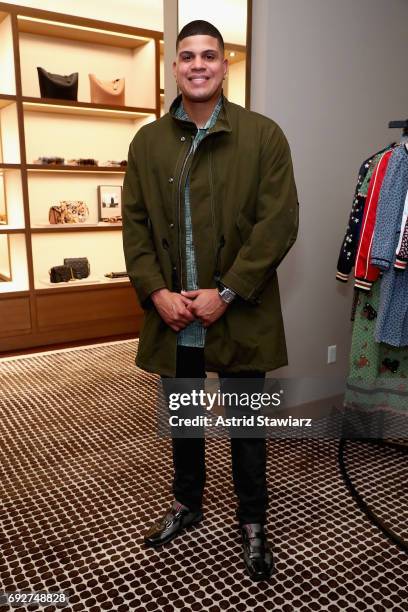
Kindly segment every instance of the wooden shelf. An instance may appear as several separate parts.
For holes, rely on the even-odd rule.
[[[30,97],[23,97],[23,107],[25,111],[35,112],[65,114],[80,115],[132,120],[152,115],[156,115],[156,109],[136,107],[103,105],[90,103],[56,99],[49,99]]]
[[[0,94],[0,108],[3,108],[11,104],[16,102],[16,95]]]
[[[93,173],[97,174],[101,173],[106,174],[124,174],[126,170],[126,167],[116,167],[94,166],[79,166],[57,165],[26,164],[28,172],[41,172],[62,173],[66,172],[75,173]]]
[[[134,49],[144,45],[152,39],[162,36],[162,33],[146,31],[147,36],[128,33],[118,25],[117,31],[108,29],[92,27],[78,23],[65,23],[65,22],[28,16],[18,15],[18,26],[19,32],[70,40],[81,41],[94,44],[100,44],[124,48]]]
[[[76,224],[67,226],[66,224],[57,224],[52,227],[41,227],[31,226],[31,234],[40,234],[47,233],[49,234],[65,232],[65,233],[76,232],[83,232],[106,231],[122,231],[122,224],[111,225]]]
[[[16,297],[25,297],[23,296],[29,297],[30,293],[29,290],[25,290],[5,291],[1,291],[1,283],[0,286],[0,294],[2,297],[2,299],[10,299]],[[0,360],[1,358],[1,353],[0,355]]]
[[[25,234],[26,231],[25,228],[14,228],[16,227],[11,228],[7,226],[3,225],[0,225],[0,234]]]
[[[35,295],[46,295],[58,293],[64,293],[79,292],[93,290],[102,290],[108,287],[122,288],[131,286],[130,281],[126,279],[124,280],[116,280],[112,281],[108,280],[102,280],[98,283],[86,283],[86,282],[76,285],[74,281],[61,287],[62,283],[56,283],[54,287],[50,287],[38,289],[35,289]]]
[[[29,221],[33,214],[29,199],[29,186],[36,179],[44,190],[47,182],[83,183],[86,178],[96,183],[122,183],[127,166],[71,166],[68,159],[85,156],[79,152],[65,155],[63,148],[61,153],[68,164],[45,165],[32,163],[39,153],[32,153],[28,158],[9,155],[0,159],[0,175],[21,174],[22,200],[27,226],[19,227],[23,220],[17,216],[14,224],[0,226],[0,238],[11,243],[12,267],[22,265],[19,260],[24,254],[26,262],[23,282],[0,282],[0,352],[61,343],[128,334],[136,335],[140,327],[143,314],[128,278],[108,279],[102,275],[109,272],[112,260],[119,261],[116,255],[122,256],[122,224],[107,224],[91,223],[74,225],[31,225]],[[4,108],[3,116],[16,108],[16,139],[22,152],[27,149],[27,138],[32,136],[24,127],[25,119],[38,123],[41,119],[47,136],[52,137],[53,119],[60,123],[74,122],[79,132],[83,123],[108,128],[118,134],[127,150],[128,139],[140,126],[159,116],[160,61],[156,49],[157,41],[163,38],[163,32],[18,5],[0,3],[0,20],[10,17],[11,41],[15,66],[15,90],[6,84],[0,92],[0,111]],[[37,92],[27,88],[36,75],[25,75],[26,59],[33,59],[31,53],[44,46],[44,55],[66,53],[67,44],[83,55],[88,49],[107,61],[118,61],[124,54],[133,64],[132,51],[137,55],[133,72],[136,78],[145,69],[153,71],[146,86],[149,91],[146,108],[137,106],[138,96],[127,106],[95,104],[90,102],[89,93],[80,94],[84,101],[41,98]],[[100,264],[98,282],[91,282],[51,285],[47,284],[48,268],[44,267],[44,280],[39,273],[42,268],[36,257],[50,242],[54,245],[78,243],[88,245]],[[110,159],[123,159],[113,154],[102,157],[91,154],[103,165]],[[102,253],[97,252],[96,247],[101,247]],[[111,259],[110,249],[115,257]]]

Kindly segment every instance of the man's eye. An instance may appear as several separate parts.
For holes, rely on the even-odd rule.
[[[181,58],[185,61],[189,61],[191,58],[191,56],[190,55],[186,56],[188,55],[182,57],[184,58]]]
[[[208,54],[206,57],[206,59],[210,60],[214,60],[215,58],[215,56]]]

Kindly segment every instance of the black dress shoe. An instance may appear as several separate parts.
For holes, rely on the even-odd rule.
[[[186,528],[198,523],[203,519],[203,515],[202,511],[192,512],[186,507],[176,502],[170,509],[158,522],[151,526],[145,535],[144,540],[146,545],[156,547],[168,543],[182,531]]]
[[[272,554],[269,548],[266,535],[263,526],[257,523],[243,525],[241,528],[242,539],[244,559],[247,571],[251,579],[255,581],[267,580],[271,577],[273,570],[273,561]]]

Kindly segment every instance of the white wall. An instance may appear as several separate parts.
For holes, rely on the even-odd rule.
[[[408,49],[408,3],[404,0],[290,0],[254,0],[251,108],[276,120],[286,133],[291,146],[300,201],[300,229],[298,241],[281,267],[279,273],[290,365],[283,373],[293,376],[345,377],[351,334],[350,313],[352,294],[351,287],[344,287],[335,280],[337,259],[351,206],[359,165],[369,155],[400,136],[400,132],[387,129],[388,120],[406,118],[408,111],[407,65]],[[326,365],[328,345],[337,344],[338,361],[333,365]],[[333,381],[333,390],[339,384]]]
[[[242,59],[242,61],[230,64],[228,69],[227,86],[227,97],[232,102],[245,106],[245,90],[246,68],[246,61]]]
[[[207,0],[203,2],[188,0],[178,0],[179,12],[179,29],[191,21],[199,19],[203,19],[209,21],[219,29],[225,42],[246,45],[247,4],[247,0]]]
[[[16,91],[15,86],[15,74],[13,50],[12,29],[10,16],[7,16],[0,24],[0,71],[1,75],[0,92],[6,94],[15,95]]]

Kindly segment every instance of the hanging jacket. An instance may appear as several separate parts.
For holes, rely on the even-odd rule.
[[[341,246],[337,266],[336,279],[341,282],[347,282],[351,271],[355,264],[356,257],[367,194],[369,179],[381,155],[388,150],[397,144],[393,143],[371,156],[363,162],[359,170],[358,179],[355,190],[352,208],[347,226],[346,233]]]
[[[376,281],[380,273],[379,268],[374,266],[370,263],[370,256],[378,202],[382,185],[388,166],[389,161],[393,151],[389,150],[379,156],[379,160],[375,168],[369,183],[368,192],[364,212],[360,240],[356,256],[355,275],[355,287],[367,292],[371,290],[372,283]]]
[[[401,227],[400,239],[397,248],[396,255],[396,259],[394,264],[394,268],[402,270],[407,267],[408,257],[408,190],[407,193],[404,208]]]
[[[408,346],[408,272],[395,270],[393,265],[396,257],[396,248],[398,243],[404,206],[408,187],[408,151],[405,145],[400,145],[395,150],[389,162],[387,172],[383,182],[377,212],[371,256],[371,263],[383,270],[380,299],[375,336],[377,342],[384,342],[393,346]]]

